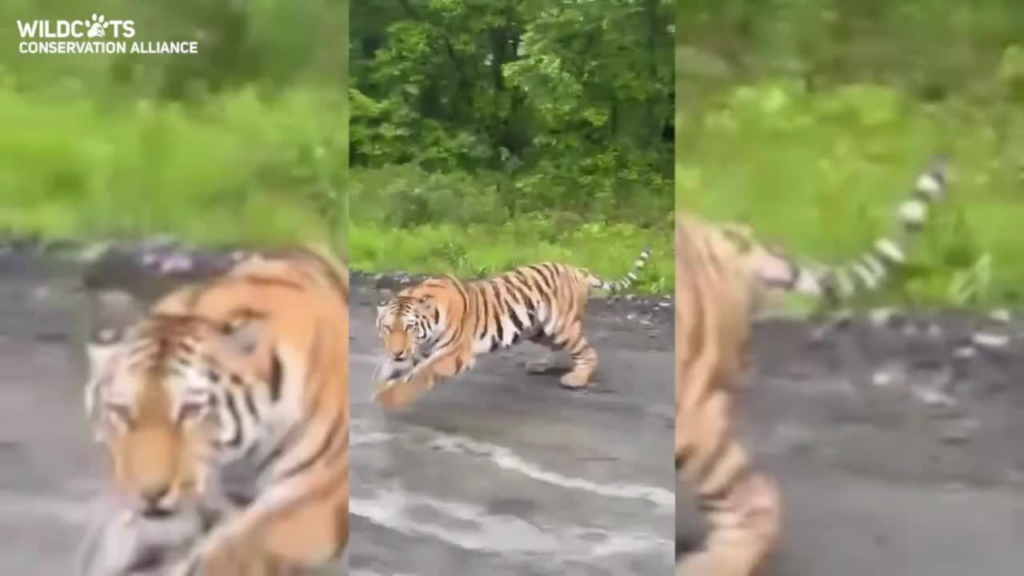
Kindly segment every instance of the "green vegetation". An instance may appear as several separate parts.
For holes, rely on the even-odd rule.
[[[48,2],[24,0],[0,7],[0,45],[7,47],[0,55],[0,205],[0,230],[60,237],[103,238],[169,233],[199,243],[279,242],[331,239],[340,244],[344,238],[345,204],[340,191],[347,167],[347,1],[317,0],[299,3],[282,0],[238,3],[227,0],[157,3],[91,2],[87,9],[72,1]],[[88,54],[20,54],[17,20],[86,20],[95,12],[111,19],[135,20],[136,41],[198,40],[196,55]]]
[[[652,246],[652,266],[637,286],[638,290],[667,291],[673,282],[671,165],[672,77],[671,1],[659,0],[493,2],[488,0],[402,1],[352,4],[352,50],[350,214],[350,257],[354,269],[399,270],[477,276],[546,258],[585,266],[606,277],[625,273],[644,245]]]
[[[926,236],[913,271],[886,299],[931,304],[983,305],[1020,303],[1024,290],[1024,239],[1013,225],[1024,217],[1024,11],[1014,0],[983,0],[961,4],[935,0],[845,2],[838,0],[714,1],[678,2],[677,41],[676,191],[678,207],[717,218],[747,221],[762,237],[826,262],[839,262],[865,248],[873,235],[892,225],[893,211],[933,152],[948,154],[954,178],[947,203],[938,210],[934,229]]]

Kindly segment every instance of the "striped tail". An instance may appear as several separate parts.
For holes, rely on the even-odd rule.
[[[640,255],[635,261],[632,269],[625,275],[619,279],[612,281],[605,280],[598,277],[586,270],[590,287],[606,291],[617,292],[623,291],[632,285],[637,279],[637,274],[647,263],[651,254],[650,248],[644,248]]]
[[[906,252],[928,223],[931,207],[944,199],[948,177],[946,160],[938,156],[917,178],[909,197],[900,204],[897,211],[898,235],[878,238],[870,249],[847,264],[833,267],[815,265],[818,270],[794,283],[794,291],[823,297],[825,306],[834,307],[860,293],[879,289],[891,276],[893,272],[905,266],[907,261]]]

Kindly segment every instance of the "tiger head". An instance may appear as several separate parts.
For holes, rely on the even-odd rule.
[[[455,278],[442,277],[429,279],[418,285],[401,290],[397,295],[377,308],[377,330],[385,349],[385,359],[378,371],[377,380],[384,380],[388,378],[386,367],[390,367],[391,376],[412,368],[429,354],[429,347],[438,330],[463,307],[452,295],[460,293],[461,286]]]
[[[300,378],[334,378],[348,367],[320,368],[314,376],[306,364],[347,362],[347,299],[347,283],[318,260],[310,259],[246,261],[210,281],[176,289],[147,310],[125,293],[106,294],[94,299],[92,340],[87,349],[90,372],[85,405],[98,437],[110,455],[115,486],[143,515],[158,516],[171,513],[206,493],[210,466],[245,458],[252,447],[270,433],[266,423],[297,421],[308,409],[305,395],[288,392],[289,373],[301,374]],[[348,388],[333,381],[317,396],[316,402],[338,404]]]
[[[400,295],[378,307],[377,324],[378,335],[383,341],[387,357],[395,363],[409,363],[414,361],[415,353],[418,346],[427,340],[432,329],[429,322],[436,310],[431,299],[427,297],[413,297]]]
[[[260,311],[247,309],[197,310],[190,314],[161,311],[161,303],[147,314],[126,322],[120,327],[108,325],[96,330],[87,349],[90,370],[86,405],[98,439],[106,446],[111,462],[115,488],[137,512],[148,517],[168,516],[193,503],[206,479],[204,462],[214,456],[221,458],[242,452],[248,447],[242,427],[257,395],[257,382],[280,382],[282,366],[267,344],[270,323]],[[251,401],[248,406],[231,393],[230,387],[249,389],[241,397]],[[142,310],[138,304],[128,302],[122,293],[120,305]]]

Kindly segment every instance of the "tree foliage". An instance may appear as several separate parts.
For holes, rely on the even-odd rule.
[[[412,164],[432,173],[470,172],[485,186],[494,188],[506,216],[538,210],[590,210],[596,215],[653,220],[671,208],[670,182],[673,109],[672,4],[664,0],[502,0],[392,0],[353,4],[351,156],[354,168]]]
[[[14,0],[0,4],[0,46],[0,112],[5,128],[0,139],[0,179],[6,191],[0,227],[55,235],[96,236],[172,233],[207,241],[276,241],[307,236],[311,228],[324,229],[338,241],[344,238],[345,204],[340,187],[347,167],[346,98],[348,0],[179,0],[172,2],[130,2],[123,0],[97,0],[86,5],[69,0]],[[135,42],[197,41],[197,55],[111,54],[20,54],[17,20],[86,20],[96,13],[110,20],[135,20]],[[198,215],[217,215],[218,227]]]
[[[919,271],[899,290],[915,301],[962,304],[1020,301],[1024,295],[1023,240],[1011,230],[1024,213],[1024,13],[1017,0],[978,0],[958,3],[935,0],[884,1],[800,0],[681,0],[676,4],[677,202],[680,207],[748,221],[765,236],[813,256],[836,261],[855,254],[891,223],[893,207],[906,194],[915,172],[937,151],[949,155],[952,168],[951,198],[938,210],[936,222],[919,255]]]

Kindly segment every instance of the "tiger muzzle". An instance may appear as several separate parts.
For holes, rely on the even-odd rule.
[[[167,501],[167,497],[170,492],[170,485],[166,484],[161,484],[144,488],[139,491],[138,498],[139,513],[143,516],[149,518],[163,518],[172,515],[175,511],[173,504]]]

